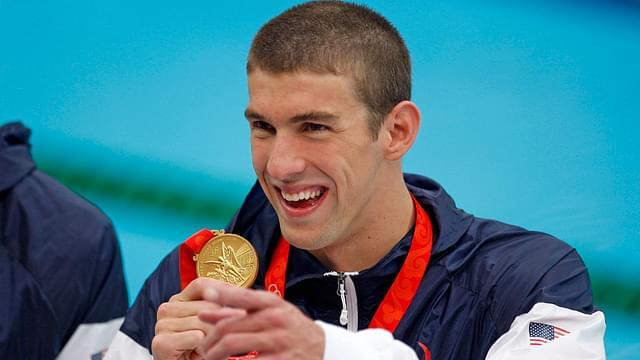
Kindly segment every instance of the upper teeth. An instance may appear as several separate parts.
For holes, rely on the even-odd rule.
[[[307,191],[296,193],[291,194],[289,193],[281,192],[282,197],[286,200],[289,201],[295,201],[306,200],[320,196],[323,193],[319,190],[315,190],[317,191]]]

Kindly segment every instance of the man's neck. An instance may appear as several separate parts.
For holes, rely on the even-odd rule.
[[[363,223],[356,227],[359,231],[329,247],[317,250],[309,251],[332,271],[361,271],[372,267],[386,255],[407,233],[413,226],[415,219],[415,208],[410,194],[403,179],[401,177],[399,183],[389,187],[389,191],[385,191],[381,198],[373,200],[371,206],[379,206],[382,211],[372,213],[380,216],[364,217]]]

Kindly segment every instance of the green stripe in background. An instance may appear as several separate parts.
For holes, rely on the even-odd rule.
[[[154,207],[188,216],[222,219],[230,218],[234,213],[236,209],[235,203],[224,197],[211,194],[201,194],[164,187],[162,182],[152,183],[146,183],[132,179],[125,180],[118,177],[100,176],[72,169],[51,166],[45,162],[40,168],[45,172],[54,177],[69,187],[80,193],[89,192],[120,200]]]

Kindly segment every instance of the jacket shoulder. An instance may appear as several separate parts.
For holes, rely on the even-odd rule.
[[[592,291],[586,266],[574,248],[549,234],[528,230],[496,221],[476,218],[469,228],[458,247],[448,258],[446,267],[459,284],[468,288],[486,302],[498,331],[506,331],[515,317],[530,310],[536,303],[544,302],[587,313],[593,312]]]

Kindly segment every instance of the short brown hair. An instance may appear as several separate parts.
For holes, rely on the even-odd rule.
[[[411,94],[411,67],[409,53],[399,33],[391,23],[379,14],[364,6],[336,1],[312,1],[291,8],[271,20],[262,27],[254,39],[248,56],[247,69],[249,75],[256,67],[266,72],[279,73],[301,71],[307,71],[340,75],[350,75],[354,81],[356,94],[369,109],[371,116],[369,126],[375,139],[385,117],[399,101],[410,100]]]

